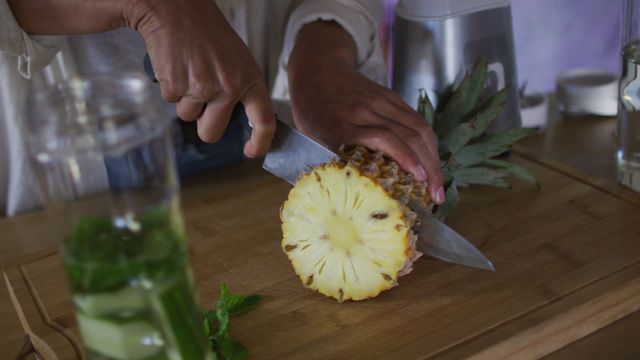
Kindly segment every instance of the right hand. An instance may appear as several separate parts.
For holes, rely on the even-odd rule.
[[[239,102],[243,103],[253,130],[243,152],[249,157],[261,156],[267,152],[276,128],[275,118],[269,95],[260,70],[249,50],[225,19],[213,0],[144,0],[136,2],[129,9],[125,17],[129,26],[139,31],[144,38],[157,80],[160,84],[162,97],[167,101],[176,103],[178,117],[185,121],[197,121],[198,135],[204,142],[215,142],[219,140],[228,124],[234,107]]]
[[[414,175],[418,181],[427,181],[430,196],[436,204],[445,202],[445,194],[436,137],[433,131],[415,110],[405,103],[398,95],[361,74],[356,67],[356,47],[351,37],[338,23],[319,21],[304,27],[297,36],[296,43],[289,59],[288,70],[292,109],[295,124],[299,130],[334,149],[342,145],[363,145],[373,150],[382,151],[397,161],[401,168]]]

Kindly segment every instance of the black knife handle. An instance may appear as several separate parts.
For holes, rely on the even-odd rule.
[[[243,103],[238,102],[235,106],[232,113],[231,117],[230,122],[237,121],[241,123],[245,130],[251,133],[252,127],[246,114],[246,112]],[[146,52],[143,62],[144,70],[148,77],[154,82],[158,82],[155,75],[151,62],[149,55]]]

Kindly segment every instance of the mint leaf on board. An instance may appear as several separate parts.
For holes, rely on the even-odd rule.
[[[252,295],[246,296],[234,294],[229,294],[228,288],[226,284],[221,284],[221,294],[220,296],[226,305],[229,315],[238,315],[246,312],[256,307],[260,299],[260,295]]]
[[[232,339],[230,335],[230,317],[242,314],[256,307],[261,298],[259,295],[253,295],[247,296],[229,293],[227,284],[221,284],[219,297],[216,303],[216,308],[211,311],[207,311],[203,314],[205,331],[213,351],[218,358],[226,360],[243,360],[247,358],[248,353],[246,348],[240,343]]]
[[[222,343],[220,349],[222,356],[225,360],[243,360],[247,358],[248,354],[247,349],[240,343],[231,339],[232,338],[226,338]]]

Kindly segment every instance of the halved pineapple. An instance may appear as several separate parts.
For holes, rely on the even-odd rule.
[[[289,258],[297,274],[305,286],[340,301],[349,300],[362,300],[376,296],[381,292],[397,285],[397,277],[410,272],[412,263],[422,254],[415,250],[416,237],[411,229],[415,222],[416,216],[406,205],[411,198],[415,197],[415,189],[419,187],[424,198],[424,186],[416,187],[412,177],[400,170],[396,163],[379,153],[374,153],[360,147],[343,154],[344,161],[336,161],[316,167],[299,179],[282,208],[281,213],[283,235],[282,248]]]
[[[283,235],[282,247],[292,262],[294,268],[304,285],[321,293],[339,300],[360,300],[376,296],[381,292],[397,284],[397,277],[410,272],[412,264],[421,254],[415,250],[416,237],[411,229],[416,224],[416,215],[409,209],[409,205],[430,210],[430,200],[426,192],[426,182],[418,183],[395,162],[381,152],[373,152],[361,146],[341,150],[340,159],[329,164],[316,167],[296,183],[281,211]],[[439,151],[446,188],[446,201],[437,208],[435,216],[442,219],[455,207],[459,200],[457,187],[475,184],[508,187],[506,177],[513,176],[535,183],[535,178],[526,170],[516,164],[493,158],[507,151],[512,143],[536,130],[528,129],[509,129],[490,135],[483,133],[502,110],[508,95],[508,89],[503,89],[483,102],[479,102],[487,70],[486,62],[481,59],[470,74],[466,75],[450,96],[443,98],[438,110],[434,109],[424,89],[420,93],[418,111],[434,129],[439,139]]]

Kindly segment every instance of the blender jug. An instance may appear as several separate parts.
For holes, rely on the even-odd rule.
[[[481,56],[488,62],[487,79],[483,94],[492,94],[506,86],[510,87],[505,109],[492,124],[488,131],[496,131],[521,127],[513,34],[512,29],[510,4],[508,0],[400,0],[396,10],[394,30],[394,48],[392,88],[409,104],[416,106],[421,87],[425,89],[432,103],[437,106],[438,100],[448,88],[460,80],[465,71],[469,71]]]

